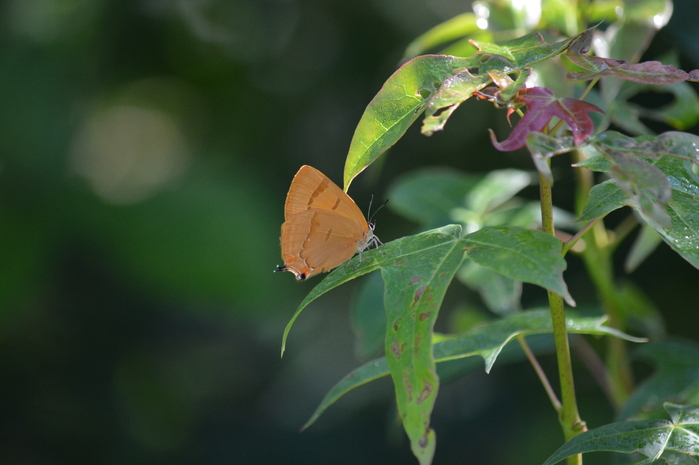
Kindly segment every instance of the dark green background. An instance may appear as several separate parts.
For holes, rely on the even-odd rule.
[[[275,274],[283,203],[290,180],[301,164],[312,164],[339,183],[350,138],[366,104],[396,67],[404,47],[417,35],[469,7],[465,2],[441,0],[201,0],[15,0],[0,2],[0,462],[11,464],[268,464],[382,464],[415,463],[402,432],[395,424],[390,382],[386,379],[349,394],[307,431],[297,432],[330,387],[360,362],[354,354],[348,303],[355,287],[342,287],[310,306],[294,326],[283,361],[278,358],[283,327],[313,282],[296,284],[291,274]],[[480,370],[443,388],[433,417],[438,439],[436,463],[534,463],[544,460],[562,441],[557,421],[528,366],[496,366],[489,376]],[[497,153],[488,142],[486,128],[504,128],[504,117],[486,104],[468,102],[454,116],[444,132],[426,139],[413,127],[380,168],[370,168],[355,181],[351,193],[363,210],[372,194],[380,199],[396,175],[421,165],[448,165],[475,172],[513,166],[530,170],[527,155]],[[671,333],[695,337],[697,272],[663,246],[632,276],[663,310]],[[685,69],[699,68],[699,33],[695,1],[677,2],[673,20],[652,45],[651,51],[680,50]],[[610,421],[603,399],[581,371],[582,413],[591,424]],[[385,210],[378,217],[377,235],[386,242],[411,232],[413,227]],[[463,289],[456,287],[447,305],[460,301]],[[588,292],[585,282],[570,285],[574,291]],[[574,260],[569,279],[581,276]]]

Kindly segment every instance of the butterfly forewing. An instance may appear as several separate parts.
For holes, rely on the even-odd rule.
[[[316,169],[305,164],[299,170],[293,180],[286,199],[285,208],[285,221],[294,215],[309,209],[314,209],[334,212],[349,219],[358,224],[366,224],[367,222],[363,214],[352,199],[326,176]]]

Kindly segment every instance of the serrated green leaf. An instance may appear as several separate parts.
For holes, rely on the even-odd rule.
[[[411,449],[422,465],[431,464],[436,445],[435,431],[430,428],[430,418],[440,384],[432,351],[432,338],[433,328],[445,293],[463,259],[464,251],[461,241],[451,235],[449,241],[424,235],[417,247],[421,251],[430,246],[429,253],[421,252],[415,260],[408,259],[392,266],[382,268],[382,276],[385,284],[384,303],[387,325],[385,345],[385,354],[394,384],[399,415],[411,443]]]
[[[665,157],[655,163],[655,167],[659,168],[668,178],[672,191],[671,199],[666,206],[666,210],[669,216],[671,225],[669,229],[665,228],[642,210],[638,209],[641,217],[662,236],[664,241],[672,247],[678,254],[695,267],[699,269],[699,207],[699,176],[692,171],[692,163],[688,161],[669,157]]]
[[[500,45],[482,42],[475,42],[474,44],[479,50],[479,54],[484,56],[484,60],[490,58],[490,60],[487,65],[487,69],[512,70],[529,67],[538,62],[555,56],[565,51],[570,44],[577,39],[578,36],[551,44],[548,44],[543,38],[539,32],[534,32]]]
[[[583,167],[592,171],[599,172],[607,172],[611,169],[612,165],[608,159],[602,155],[597,155],[586,159],[572,166],[579,167]]]
[[[449,225],[444,227],[418,234],[414,236],[407,236],[385,244],[379,248],[363,252],[361,257],[357,255],[344,264],[330,272],[303,300],[287,325],[283,333],[281,353],[284,353],[288,336],[293,324],[303,310],[313,301],[330,290],[346,282],[378,269],[393,266],[400,266],[413,260],[423,259],[428,260],[438,244],[443,243],[455,242],[462,231],[458,225]]]
[[[485,267],[516,280],[539,285],[563,297],[569,305],[575,306],[575,302],[569,293],[562,274],[566,267],[566,263],[561,254],[562,244],[560,240],[553,236],[539,231],[516,227],[486,227],[464,237],[463,242],[468,249],[466,254],[475,262]]]
[[[447,77],[453,75],[455,71],[472,66],[478,62],[470,58],[460,58],[442,55],[424,55],[416,58],[404,64],[388,79],[367,107],[355,131],[345,163],[344,176],[344,190],[347,191],[352,179],[400,139],[411,124],[415,121],[425,108],[431,98]]]
[[[631,202],[626,195],[616,184],[613,180],[607,180],[593,187],[590,191],[588,199],[577,222],[588,222],[608,214],[613,211],[626,206],[630,206]]]
[[[647,344],[635,351],[634,357],[643,360],[649,361],[656,366],[656,372],[637,389],[627,401],[618,416],[620,420],[628,419],[644,412],[648,413],[660,409],[663,403],[669,400],[678,401],[684,401],[689,398],[699,390],[699,345],[688,341],[669,340],[665,341]]]
[[[490,371],[495,361],[507,343],[519,335],[530,335],[552,333],[552,325],[549,309],[539,309],[514,314],[506,318],[473,329],[458,337],[451,338],[434,344],[433,353],[436,362],[445,362],[477,355],[481,356],[486,363],[486,371]],[[330,390],[304,427],[304,429],[314,423],[325,410],[342,396],[355,388],[389,374],[388,364],[383,357],[367,363],[351,372]],[[643,339],[634,338],[603,324],[607,317],[580,317],[569,313],[566,317],[567,330],[572,333],[615,336],[634,342],[643,342]]]
[[[650,458],[649,463],[661,456],[664,451],[670,450],[693,455],[699,454],[699,407],[693,406],[686,407],[670,404],[665,404],[666,408],[672,417],[674,421],[660,420],[644,420],[613,423],[587,431],[575,437],[566,443],[547,460],[543,465],[553,465],[570,456],[588,452],[608,451],[626,453],[639,452]]]

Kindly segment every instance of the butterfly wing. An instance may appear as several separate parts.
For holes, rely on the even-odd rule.
[[[285,264],[280,270],[293,272],[298,280],[303,280],[316,274],[330,270],[340,265],[351,258],[355,253],[365,248],[374,235],[366,225],[366,221],[361,225],[344,216],[332,211],[310,209],[295,214],[282,224],[281,237],[282,256]]]
[[[299,169],[292,182],[285,202],[285,221],[296,214],[311,209],[322,210],[334,212],[349,219],[353,222],[361,225],[366,233],[368,229],[367,222],[362,212],[351,198],[325,175],[311,166],[305,165]]]

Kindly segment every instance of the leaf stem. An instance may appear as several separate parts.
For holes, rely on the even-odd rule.
[[[591,228],[604,217],[600,216],[587,223],[584,227],[564,243],[563,249],[562,254],[564,257],[570,249],[575,246],[579,239]]]
[[[540,380],[554,408],[559,413],[562,407],[562,406],[544,372],[530,348],[523,335],[518,335],[517,339]]]

